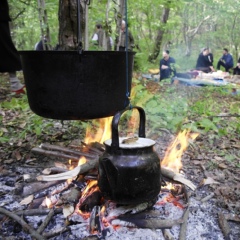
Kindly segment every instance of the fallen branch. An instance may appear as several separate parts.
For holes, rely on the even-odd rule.
[[[97,167],[98,163],[98,159],[94,159],[89,161],[75,168],[74,169],[63,173],[51,175],[41,175],[37,177],[37,180],[40,181],[49,181],[64,180],[73,178],[79,175],[89,171],[90,170]]]
[[[50,232],[44,233],[43,232],[43,236],[46,238],[44,239],[48,239],[59,235],[67,231],[68,231],[72,230],[68,227],[61,227],[63,228],[59,228]]]
[[[196,186],[189,180],[185,178],[184,177],[182,174],[175,173],[171,170],[163,167],[161,167],[161,174],[165,177],[181,183],[187,186],[193,190],[197,189],[196,188]]]
[[[46,238],[41,235],[31,227],[21,218],[17,215],[5,209],[0,207],[0,213],[2,213],[9,217],[13,219],[20,224],[23,228],[23,230],[27,231],[32,237],[38,240],[45,240]]]
[[[43,222],[42,223],[37,230],[38,233],[41,234],[42,234],[42,233],[49,223],[54,215],[54,209],[52,208],[49,212],[47,216]]]
[[[189,213],[189,208],[188,206],[183,216],[183,223],[181,225],[180,229],[179,240],[184,240],[186,239],[187,225]]]

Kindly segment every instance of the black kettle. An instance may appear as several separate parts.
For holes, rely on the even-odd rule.
[[[137,106],[133,108],[138,110],[140,116],[139,131],[139,136],[137,141],[129,144],[125,143],[126,138],[119,138],[118,127],[119,121],[121,116],[127,109],[120,111],[113,117],[112,124],[112,139],[106,140],[104,143],[106,148],[104,153],[99,159],[99,164],[98,183],[100,190],[105,198],[112,200],[120,204],[136,204],[153,201],[156,198],[160,191],[161,182],[160,175],[160,160],[157,154],[154,152],[153,147],[155,145],[155,141],[145,138],[145,125],[146,117],[143,108]]]

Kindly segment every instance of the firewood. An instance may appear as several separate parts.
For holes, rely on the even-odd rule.
[[[101,155],[105,149],[105,146],[99,143],[99,144],[94,143],[92,144],[87,144],[83,142],[81,142],[88,150],[93,152],[99,155]]]
[[[52,209],[45,208],[47,209],[41,209],[40,208],[36,209],[22,210],[14,212],[16,215],[21,216],[34,216],[47,215],[50,211]],[[62,213],[62,209],[60,208],[55,208],[54,210],[54,214],[57,214]]]
[[[79,157],[70,155],[64,154],[60,152],[54,151],[45,150],[40,148],[33,148],[31,151],[35,153],[42,154],[42,155],[51,156],[60,157],[66,159],[79,160]]]
[[[224,236],[225,240],[229,240],[231,239],[230,237],[231,231],[228,223],[223,213],[218,213],[218,218],[220,227]]]
[[[59,228],[55,230],[45,233],[41,234],[46,238],[43,239],[49,239],[62,234],[63,233],[71,230],[71,228],[67,227],[61,227],[63,228]]]
[[[182,219],[183,219],[183,223],[181,225],[180,229],[179,240],[184,240],[186,239],[187,225],[189,213],[189,207],[186,208],[188,209],[186,209]]]
[[[170,229],[165,229],[164,228],[163,233],[165,240],[174,240],[174,237],[169,230]]]
[[[80,151],[73,150],[65,147],[61,147],[56,145],[53,145],[44,143],[40,145],[41,150],[42,149],[49,150],[53,150],[59,152],[70,153],[68,154],[73,155],[79,158],[81,156],[90,157],[88,158],[96,157],[97,154],[91,154]]]
[[[174,220],[170,219],[161,219],[151,218],[147,219],[131,218],[127,218],[123,217],[120,221],[125,222],[129,222],[140,228],[158,229],[164,229],[174,227],[172,226],[180,224],[184,221],[182,219],[178,219]],[[117,219],[112,221],[112,224],[116,224],[117,223]],[[118,223],[119,225],[121,224],[119,223]]]
[[[42,234],[42,233],[49,223],[54,215],[54,209],[51,209],[48,214],[44,221],[42,223],[37,230],[38,233],[41,234]]]
[[[183,175],[178,173],[174,173],[172,170],[162,167],[161,168],[161,172],[162,176],[163,176],[170,179],[181,183],[187,186],[193,190],[197,189],[196,188],[196,186],[189,180],[185,178],[184,177]]]
[[[55,182],[44,183],[36,182],[29,184],[27,184],[27,185],[23,187],[23,190],[21,195],[23,196],[21,197],[25,197],[30,195],[36,193],[53,186],[55,185],[55,186],[63,182],[64,181],[53,181]]]
[[[90,170],[96,168],[98,164],[98,159],[93,159],[77,167],[72,170],[63,173],[52,175],[41,175],[37,177],[37,180],[40,181],[49,181],[64,180],[73,178],[79,175],[89,171]]]
[[[38,240],[45,240],[46,238],[41,235],[31,227],[21,218],[17,215],[5,209],[0,207],[0,213],[2,213],[7,216],[11,218],[20,224],[25,231],[29,232],[32,237]]]

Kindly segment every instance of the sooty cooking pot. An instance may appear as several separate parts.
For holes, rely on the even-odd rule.
[[[132,75],[134,52],[100,51],[83,51],[80,53],[77,51],[20,51],[21,60],[26,87],[28,100],[31,110],[38,115],[47,118],[65,120],[79,120],[99,118],[111,116],[124,109],[128,106],[129,102],[127,95],[131,90]]]
[[[160,160],[156,153],[154,152],[153,147],[155,145],[155,141],[145,138],[145,113],[143,109],[139,107],[132,107],[138,110],[140,116],[139,131],[139,137],[136,142],[128,144],[123,143],[125,138],[119,138],[118,129],[118,125],[121,115],[127,110],[120,111],[115,115],[112,121],[112,138],[104,142],[106,148],[104,153],[99,159],[99,166],[98,185],[105,198],[115,201],[120,204],[137,204],[150,201],[156,198],[160,191]]]

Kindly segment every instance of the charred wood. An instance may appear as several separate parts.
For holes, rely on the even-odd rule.
[[[132,223],[138,227],[141,228],[160,229],[164,229],[174,227],[172,226],[177,225],[183,223],[183,220],[181,219],[171,220],[173,219],[161,219],[156,217],[159,217],[159,212],[155,211],[148,211],[146,212],[139,213],[137,214],[133,214],[123,215],[118,218],[122,221],[123,221]]]
[[[94,206],[90,216],[89,223],[89,233],[91,234],[95,234],[97,231],[98,235],[101,234],[101,229],[102,229],[100,217],[100,206]]]
[[[102,196],[101,192],[98,190],[96,191],[95,191],[91,194],[87,196],[81,204],[80,207],[81,210],[84,211],[90,212],[94,207],[101,204],[101,200]]]

